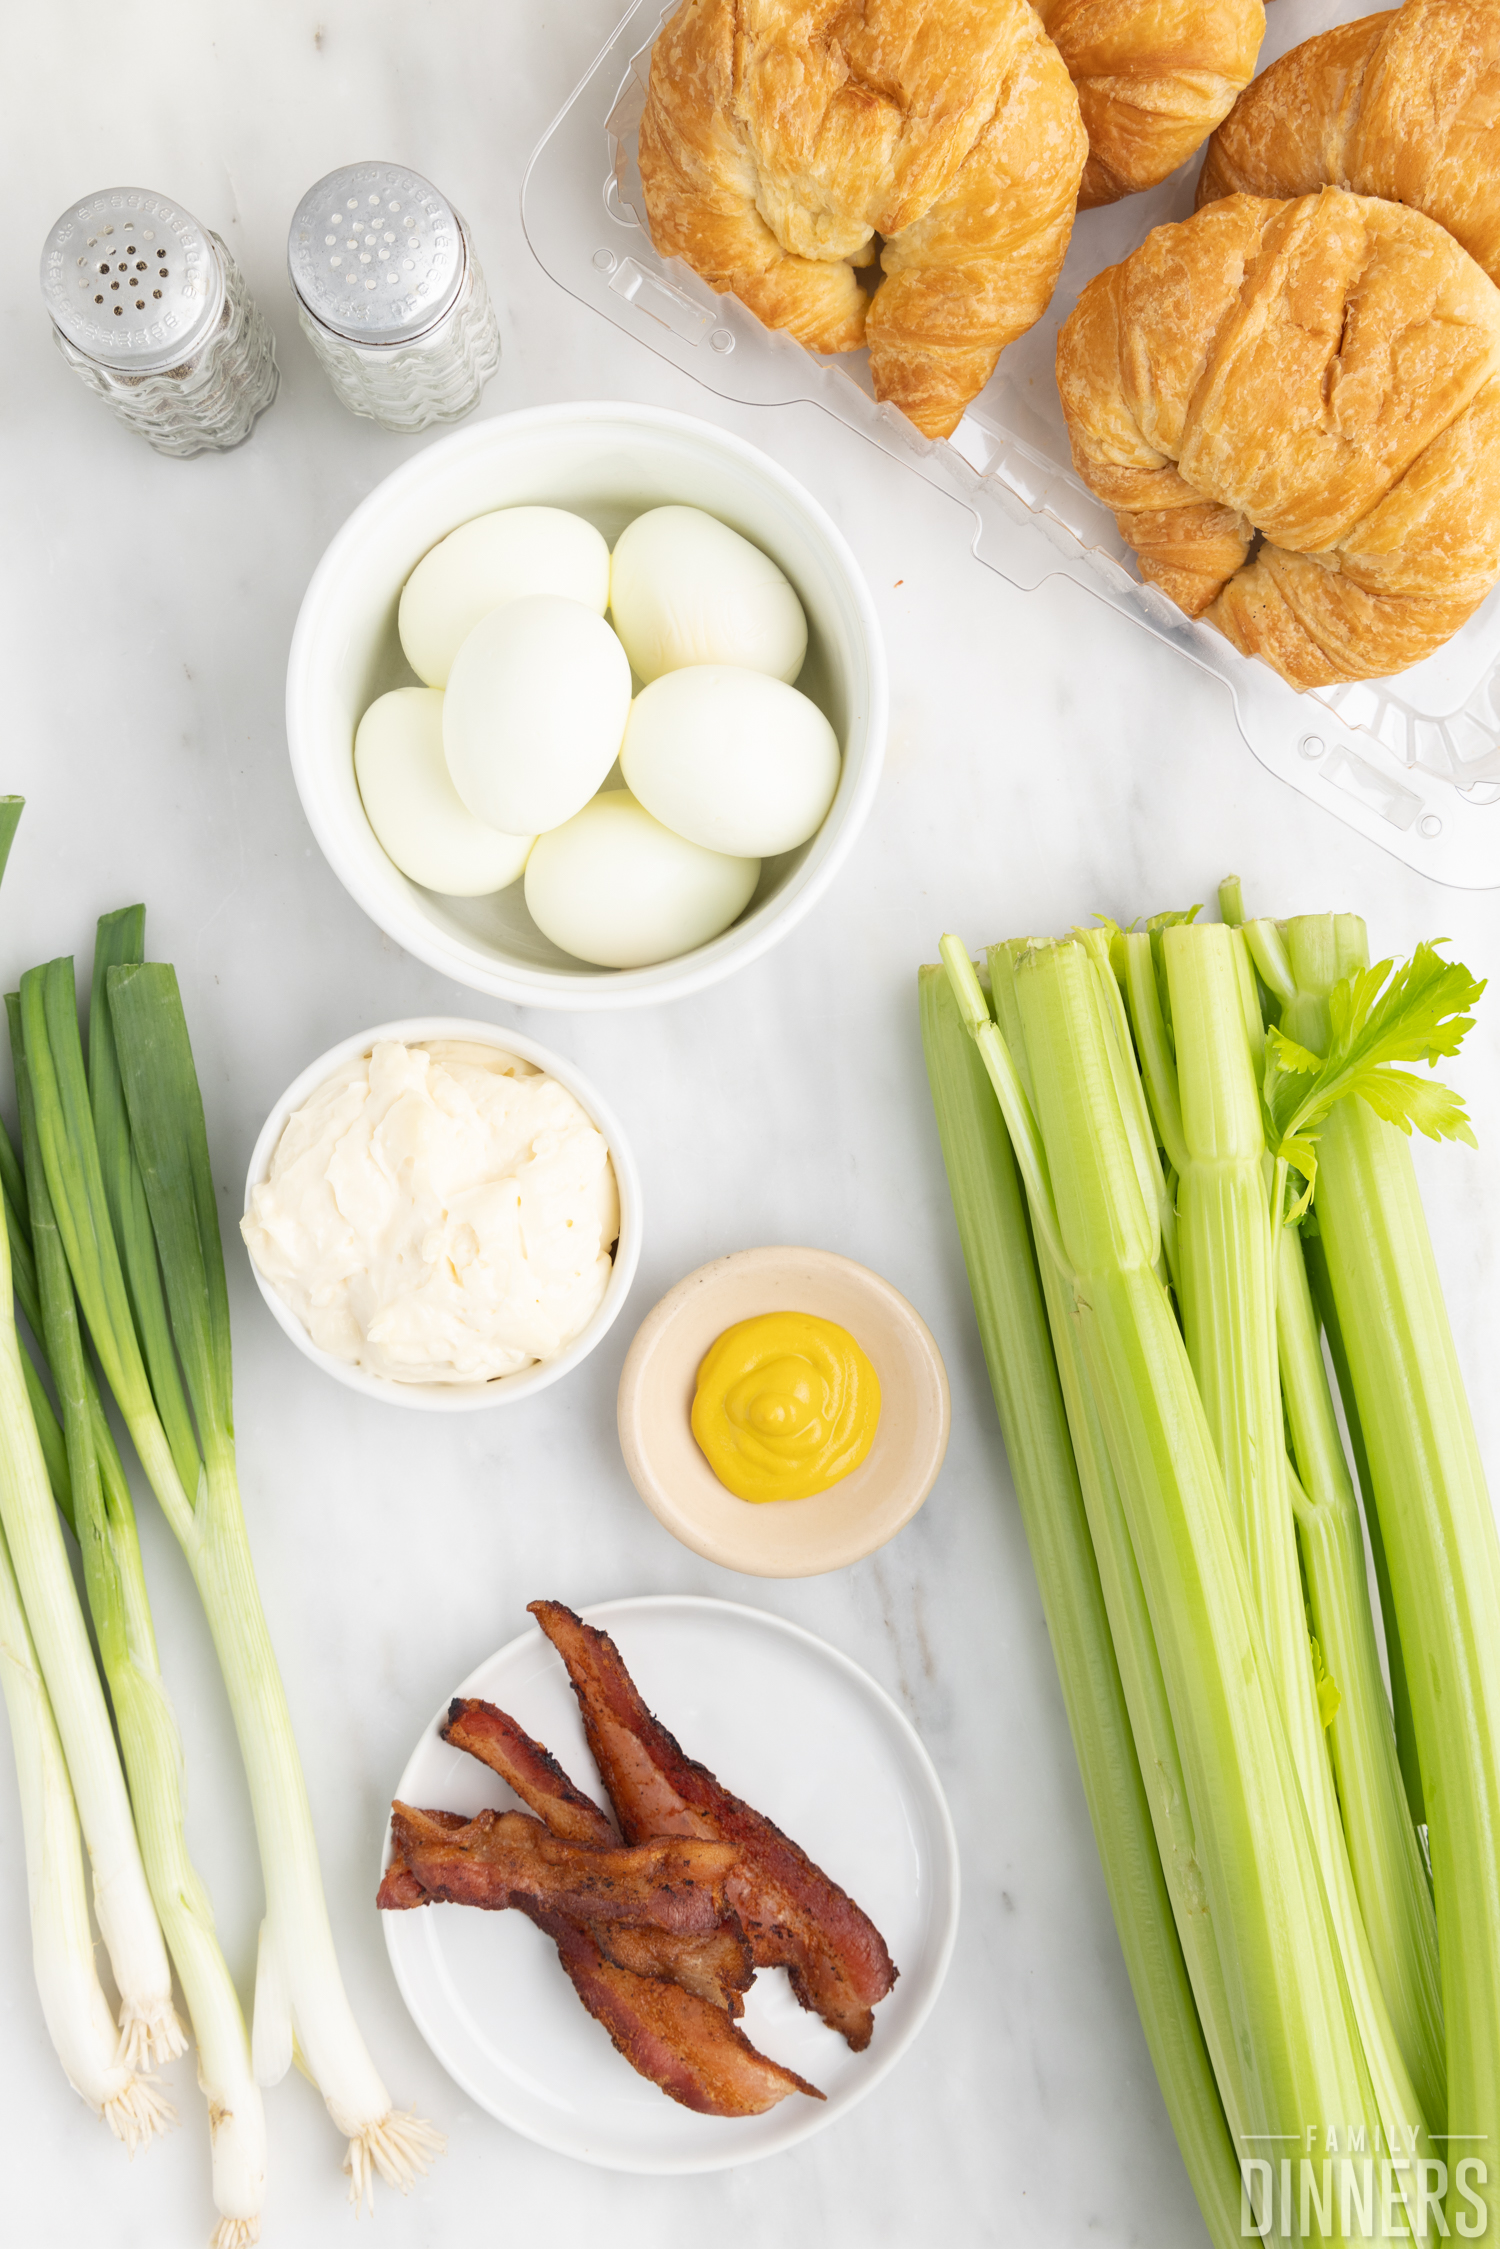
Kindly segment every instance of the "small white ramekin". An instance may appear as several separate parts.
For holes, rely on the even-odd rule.
[[[352,1035],[315,1060],[295,1079],[269,1113],[250,1158],[243,1206],[248,1214],[253,1189],[267,1180],[274,1151],[289,1117],[338,1070],[385,1040],[420,1046],[432,1041],[459,1041],[488,1046],[519,1058],[548,1073],[580,1102],[607,1141],[619,1192],[620,1224],[612,1274],[602,1301],[586,1327],[559,1356],[485,1383],[429,1384],[400,1382],[345,1363],[318,1348],[300,1320],[250,1260],[259,1290],[278,1325],[307,1358],[346,1387],[387,1403],[424,1411],[465,1412],[516,1402],[551,1385],[578,1365],[596,1346],[615,1321],[629,1293],[640,1255],[642,1200],[637,1168],[618,1120],[589,1080],[565,1057],[531,1039],[494,1025],[468,1019],[434,1017],[392,1022]]]
[[[888,727],[886,667],[879,623],[857,561],[830,517],[797,480],[761,450],[701,419],[629,403],[566,403],[480,420],[424,449],[375,488],[336,534],[312,576],[298,615],[288,665],[286,712],[292,771],[313,835],[336,876],[359,906],[403,949],[464,986],[510,1002],[566,1010],[611,1010],[668,1001],[703,989],[762,955],[793,928],[833,882],[873,805]],[[809,656],[797,685],[825,710],[843,747],[843,770],[833,805],[814,838],[765,865],[756,894],[730,930],[675,959],[636,969],[601,969],[563,955],[532,923],[519,882],[492,898],[458,901],[411,884],[384,854],[365,815],[354,773],[353,742],[359,719],[379,693],[413,681],[396,632],[398,596],[416,562],[449,531],[487,510],[542,503],[587,515],[612,544],[636,514],[667,503],[693,504],[719,517],[768,553],[794,584],[809,620]]]

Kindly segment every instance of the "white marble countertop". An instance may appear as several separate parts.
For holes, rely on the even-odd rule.
[[[389,2245],[604,2232],[623,2249],[1002,2243],[1038,2226],[1053,2240],[1177,2247],[1202,2240],[1123,1974],[970,1313],[920,1065],[912,977],[946,926],[980,940],[1206,898],[1231,866],[1263,910],[1361,909],[1385,951],[1446,933],[1480,973],[1500,961],[1497,895],[1438,891],[1267,775],[1240,743],[1224,688],[1064,581],[1023,596],[973,559],[955,506],[814,407],[732,408],[557,289],[527,249],[518,208],[526,156],[615,20],[615,0],[234,8],[219,0],[83,1],[10,19],[3,290],[4,576],[12,697],[0,781],[29,800],[0,907],[2,972],[90,943],[98,912],[143,896],[152,950],[181,974],[227,1219],[266,1108],[304,1063],[356,1027],[417,1013],[467,1011],[519,1023],[400,954],[344,895],[310,839],[285,759],[281,683],[297,602],[322,547],[360,496],[416,448],[341,410],[294,323],[282,264],[288,214],[306,185],[339,161],[386,153],[431,174],[467,214],[502,315],[505,357],[482,414],[573,396],[646,400],[706,416],[772,451],[834,514],[864,565],[889,638],[894,720],[885,783],[856,857],[823,905],[770,957],[695,1001],[618,1018],[527,1014],[524,1028],[580,1060],[622,1113],[645,1175],[647,1245],[627,1314],[581,1372],[521,1408],[440,1423],[366,1402],[326,1382],[277,1332],[229,1235],[242,1479],[262,1588],[306,1762],[340,1958],[368,2039],[395,2097],[443,2125],[449,2152],[405,2203],[382,2191],[375,2238]],[[428,2055],[392,1984],[371,1891],[385,1804],[415,1735],[457,1678],[516,1633],[534,1594],[587,1602],[646,1591],[698,1591],[754,1603],[805,1624],[866,1666],[912,1716],[943,1774],[964,1850],[964,1921],[948,1986],[917,2047],[856,2113],[791,2154],[726,2175],[657,2181],[593,2171],[522,2142],[473,2107]],[[679,1275],[720,1251],[776,1240],[841,1249],[887,1275],[926,1315],[948,1360],[955,1414],[948,1462],[924,1513],[884,1553],[831,1578],[785,1584],[732,1577],[678,1547],[635,1498],[614,1440],[614,1383],[637,1320]],[[160,460],[83,391],[51,349],[34,266],[44,231],[69,200],[121,179],[166,188],[228,240],[276,329],[283,388],[247,447],[183,464]],[[0,1734],[0,2061],[8,2239],[143,2249],[205,2241],[210,2225],[206,2134],[187,2062],[172,2072],[184,2127],[132,2166],[66,2088],[47,2045],[32,1981],[10,1747]],[[185,1734],[191,1845],[215,1898],[228,1956],[248,1997],[261,1883],[228,1713],[196,1597],[150,1501],[140,1511],[163,1657]],[[1417,1153],[1488,1457],[1500,1461],[1500,1390],[1480,1378],[1500,1226],[1500,1071],[1492,1016],[1460,1067],[1482,1147]],[[267,2097],[272,2160],[264,2238],[275,2249],[352,2239],[336,2140],[314,2089],[294,2076]]]

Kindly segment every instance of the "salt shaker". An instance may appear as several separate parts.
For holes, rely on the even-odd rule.
[[[296,210],[289,233],[288,262],[301,325],[344,405],[394,431],[410,432],[469,413],[500,360],[497,322],[467,226],[447,200],[424,178],[398,164],[366,161],[332,172],[310,189]]]
[[[123,186],[91,195],[64,213],[48,236],[41,258],[41,284],[57,347],[85,384],[159,452],[178,458],[239,444],[275,395],[278,379],[272,337],[226,244],[168,196]]]

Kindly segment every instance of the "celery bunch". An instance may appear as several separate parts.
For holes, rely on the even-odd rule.
[[[1403,1134],[1469,1137],[1461,1102],[1398,1064],[1453,1053],[1481,987],[1427,946],[1406,967],[1370,969],[1357,923],[1240,924],[1237,886],[1226,885],[1222,925],[1183,915],[991,947],[985,984],[955,938],[920,979],[924,1046],[964,1254],[1124,1951],[1179,2145],[1215,2243],[1270,2229],[1308,2239],[1477,2229],[1475,2210],[1500,2206],[1500,1557]],[[1381,1577],[1379,1609],[1369,1597],[1361,1507],[1324,1366],[1326,1327]]]

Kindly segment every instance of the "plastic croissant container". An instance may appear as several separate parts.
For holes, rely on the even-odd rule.
[[[654,39],[670,10],[659,0],[635,0],[533,155],[523,191],[523,224],[540,262],[560,285],[723,398],[762,405],[812,400],[965,506],[976,523],[954,526],[954,543],[1023,591],[1059,574],[1077,583],[1227,685],[1238,734],[1262,765],[1362,834],[1433,879],[1460,888],[1500,888],[1500,587],[1441,651],[1399,676],[1298,695],[1261,662],[1240,656],[1211,626],[1192,622],[1140,579],[1110,513],[1087,492],[1073,470],[1052,368],[1057,332],[1087,281],[1134,250],[1152,227],[1192,215],[1198,154],[1161,186],[1078,215],[1063,275],[1043,319],[1003,354],[995,374],[947,440],[925,441],[898,412],[873,401],[863,352],[819,360],[783,332],[771,332],[731,296],[717,296],[684,265],[658,257],[645,227],[635,147]],[[1369,0],[1276,0],[1257,69],[1314,34],[1368,13]]]

